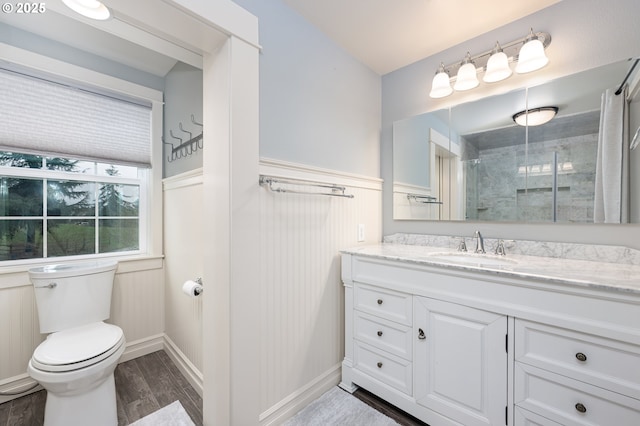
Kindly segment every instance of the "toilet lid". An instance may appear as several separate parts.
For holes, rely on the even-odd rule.
[[[50,334],[45,341],[38,346],[34,352],[32,359],[32,363],[36,368],[47,371],[69,371],[85,367],[96,363],[116,352],[124,342],[123,332],[119,327],[101,322],[97,322]]]

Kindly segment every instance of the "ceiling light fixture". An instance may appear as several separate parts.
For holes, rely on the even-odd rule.
[[[501,81],[512,75],[511,62],[518,62],[514,70],[518,73],[525,73],[534,71],[545,66],[549,61],[545,54],[544,49],[551,43],[551,36],[547,33],[539,32],[535,34],[531,28],[529,35],[502,45],[498,41],[493,49],[473,56],[468,52],[463,61],[445,67],[442,62],[433,80],[430,97],[435,98],[445,97],[453,93],[450,83],[454,83],[453,88],[457,91],[469,90],[479,85],[478,74],[483,73],[483,81],[487,83],[493,83]]]
[[[62,0],[65,5],[74,11],[86,17],[97,20],[108,20],[111,16],[110,10],[102,3],[96,0]]]
[[[536,126],[544,124],[548,122],[555,117],[558,111],[557,107],[548,106],[546,107],[542,107],[521,111],[513,115],[513,119],[515,123],[521,126]]]

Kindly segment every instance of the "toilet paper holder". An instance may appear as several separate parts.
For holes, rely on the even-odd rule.
[[[203,291],[203,289],[202,285],[203,285],[201,277],[197,277],[194,281],[201,287],[196,288],[195,290],[196,296],[200,295]]]
[[[186,294],[191,297],[196,297],[201,295],[203,291],[202,281],[203,280],[199,277],[194,280],[189,280],[184,283],[182,287],[182,292]]]

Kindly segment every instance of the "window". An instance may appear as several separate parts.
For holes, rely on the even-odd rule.
[[[97,256],[134,256],[140,259],[161,256],[162,247],[162,149],[152,149],[154,144],[161,146],[163,94],[158,90],[21,49],[13,48],[7,51],[0,49],[0,192],[0,266],[22,266],[33,262],[51,260],[57,262]],[[15,63],[13,55],[21,59]]]
[[[145,209],[141,202],[144,197],[147,170],[135,167],[77,160],[71,158],[49,157],[0,151],[0,261],[91,255],[119,252],[136,253],[141,250],[145,237],[141,223]]]

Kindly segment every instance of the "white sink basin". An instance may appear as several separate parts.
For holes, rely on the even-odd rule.
[[[496,266],[511,266],[517,264],[517,261],[505,257],[488,254],[465,253],[461,252],[448,252],[444,253],[435,253],[428,255],[435,260],[452,263],[477,266],[481,267],[483,266],[487,267]]]

